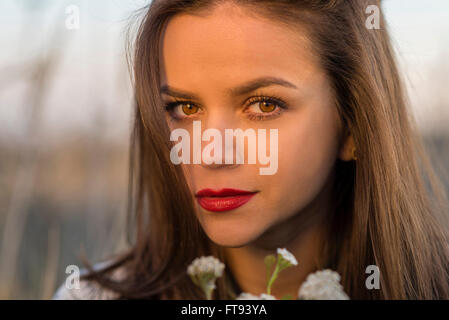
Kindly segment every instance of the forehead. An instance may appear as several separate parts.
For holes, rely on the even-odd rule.
[[[250,14],[246,9],[230,5],[217,7],[206,16],[200,16],[185,14],[179,14],[173,17],[168,23],[162,39],[160,61],[162,70],[161,79],[163,84],[168,84],[175,87],[200,87],[206,84],[211,87],[227,88],[254,78],[266,76],[280,76],[297,82],[306,81],[307,75],[318,71],[317,59],[312,53],[305,32],[298,28],[288,28],[275,20]]]

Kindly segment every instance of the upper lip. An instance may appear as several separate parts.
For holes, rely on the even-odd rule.
[[[253,194],[257,192],[258,191],[252,191],[242,190],[230,188],[224,188],[222,189],[217,190],[209,189],[202,189],[198,191],[195,195],[197,197],[220,197],[235,196]]]

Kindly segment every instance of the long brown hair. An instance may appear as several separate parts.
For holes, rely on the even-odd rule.
[[[380,8],[380,1],[366,0],[232,0],[237,5],[244,6],[256,14],[267,16],[291,28],[306,27],[309,39],[331,81],[339,114],[348,134],[353,136],[357,150],[357,161],[345,162],[337,160],[335,191],[336,195],[335,212],[325,247],[329,260],[325,266],[340,272],[345,290],[352,299],[449,299],[449,261],[447,229],[444,218],[447,213],[447,200],[441,184],[436,178],[409,111],[384,20],[381,15],[381,29],[372,30],[365,27],[367,5],[375,4]],[[108,267],[100,271],[92,271],[85,277],[117,292],[121,298],[174,299],[202,299],[202,294],[186,275],[186,267],[194,258],[204,255],[214,255],[226,263],[222,249],[210,241],[203,231],[194,214],[194,208],[182,170],[171,163],[169,156],[171,145],[168,128],[161,108],[159,55],[164,29],[169,19],[177,14],[207,15],[207,11],[227,0],[155,0],[145,9],[134,43],[132,62],[136,103],[133,131],[131,137],[129,207],[131,234],[129,250]],[[217,283],[215,299],[229,299],[238,288],[228,271]],[[381,290],[368,290],[365,286],[367,265],[377,265],[381,273]],[[128,275],[119,282],[108,276],[110,271],[123,267]]]

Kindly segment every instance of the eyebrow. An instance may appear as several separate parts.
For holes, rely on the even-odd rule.
[[[297,86],[283,79],[276,77],[262,77],[251,81],[245,84],[234,88],[228,89],[228,94],[232,96],[241,96],[249,93],[257,89],[274,85],[278,85],[283,86],[289,88],[297,89]],[[160,90],[161,94],[165,94],[174,97],[185,99],[199,99],[195,94],[187,92],[182,90],[176,89],[167,85],[163,85]]]

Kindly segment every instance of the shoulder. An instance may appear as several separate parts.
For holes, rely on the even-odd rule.
[[[97,283],[93,281],[83,280],[79,280],[79,286],[76,286],[72,283],[68,284],[68,277],[65,282],[57,289],[52,299],[55,300],[110,300],[117,299],[118,295],[114,292],[101,286]],[[112,272],[112,279],[119,280],[124,277],[125,273],[124,269],[125,268],[121,267]],[[106,267],[110,262],[106,261],[94,265],[94,269],[97,270]],[[79,271],[81,275],[85,274],[87,271],[83,269]]]

